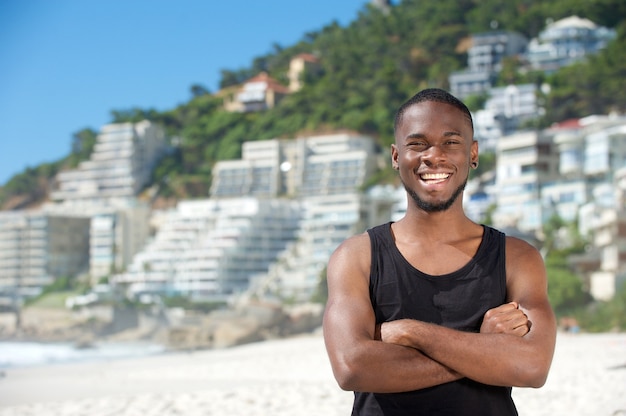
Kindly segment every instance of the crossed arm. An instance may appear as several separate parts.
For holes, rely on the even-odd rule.
[[[329,297],[324,318],[324,338],[334,374],[341,388],[354,391],[387,392],[399,392],[421,389],[467,377],[486,384],[512,386],[541,387],[545,382],[552,358],[555,340],[555,320],[547,299],[546,278],[542,260],[536,250],[519,240],[507,239],[507,289],[510,302],[487,312],[479,333],[467,333],[424,322],[406,319],[385,323],[377,329],[369,297],[369,270],[370,248],[368,235],[361,235],[345,241],[332,256],[328,266]]]

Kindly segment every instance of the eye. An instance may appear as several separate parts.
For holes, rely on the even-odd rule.
[[[427,148],[428,147],[428,143],[424,141],[416,141],[408,143],[407,142],[407,147],[413,149],[418,150],[422,150]]]
[[[448,139],[444,144],[448,147],[457,147],[462,146],[462,142],[460,140],[456,139]]]

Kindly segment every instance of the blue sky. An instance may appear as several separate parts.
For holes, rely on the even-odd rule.
[[[73,133],[87,127],[97,130],[111,120],[110,110],[123,110],[135,107],[168,110],[190,99],[190,85],[200,84],[212,91],[217,90],[221,69],[235,70],[249,66],[254,58],[271,52],[273,43],[288,47],[300,40],[305,33],[319,30],[335,20],[344,26],[353,21],[369,1],[365,0],[226,0],[154,0],[150,1],[130,0],[0,0],[0,185],[27,167],[56,160],[69,153]]]

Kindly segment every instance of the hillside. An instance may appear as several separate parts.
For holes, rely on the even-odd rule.
[[[333,22],[315,32],[305,33],[297,44],[276,48],[272,53],[254,58],[248,68],[222,71],[221,88],[237,85],[264,70],[286,85],[289,60],[300,52],[312,53],[320,58],[321,71],[307,75],[305,87],[281,101],[275,108],[261,113],[227,113],[222,108],[222,98],[199,85],[189,86],[193,97],[187,102],[166,112],[137,108],[112,111],[111,122],[136,121],[146,118],[164,125],[171,136],[181,138],[176,152],[163,160],[154,172],[153,183],[158,185],[160,196],[174,199],[206,197],[211,181],[211,168],[216,161],[238,157],[243,141],[296,136],[300,134],[346,129],[359,131],[377,138],[381,146],[387,147],[392,139],[392,120],[396,107],[419,89],[429,86],[448,88],[448,74],[466,66],[466,50],[470,35],[494,29],[518,31],[529,38],[536,36],[545,26],[546,21],[576,15],[618,30],[618,38],[601,53],[585,62],[568,67],[552,75],[519,71],[519,62],[509,61],[498,84],[522,82],[547,83],[551,85],[551,92],[544,97],[547,112],[539,127],[569,118],[626,110],[626,96],[614,92],[626,90],[626,62],[622,58],[626,53],[626,3],[621,0],[554,0],[548,1],[526,0],[460,0],[442,0],[435,2],[404,0],[385,13],[366,4],[355,20],[345,28]],[[96,133],[92,130],[81,130],[72,139],[72,153],[59,161],[28,169],[10,179],[0,190],[0,209],[21,209],[44,201],[57,172],[71,168],[89,157]],[[385,181],[384,171],[378,180]]]

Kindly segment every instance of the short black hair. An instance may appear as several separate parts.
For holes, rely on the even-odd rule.
[[[398,126],[402,120],[404,114],[408,108],[418,103],[431,101],[449,104],[462,111],[468,118],[473,131],[474,127],[471,112],[463,102],[445,90],[436,88],[429,88],[421,91],[416,94],[399,107],[394,120],[394,131],[397,130]]]

